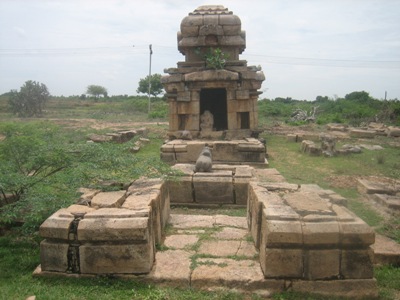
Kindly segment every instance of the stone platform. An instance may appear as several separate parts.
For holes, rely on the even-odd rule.
[[[181,164],[174,167],[181,171],[179,176],[162,181],[145,179],[137,180],[125,191],[90,193],[89,206],[75,205],[59,210],[42,224],[39,234],[46,239],[41,243],[41,267],[36,270],[35,275],[90,276],[109,275],[131,278],[152,283],[204,289],[225,288],[264,295],[285,290],[354,297],[365,297],[376,296],[377,288],[373,274],[374,250],[381,263],[394,263],[397,250],[380,248],[382,243],[375,243],[375,234],[371,228],[346,208],[346,199],[330,190],[325,190],[316,185],[289,184],[276,169],[258,169],[247,166],[215,165],[211,173],[193,173],[193,165]],[[190,203],[210,208],[218,206],[238,206],[247,207],[247,217],[232,217],[221,215],[211,215],[203,216],[170,214],[170,203],[186,204],[175,199],[193,199]],[[233,198],[235,202],[224,201]],[[390,260],[384,260],[390,254]]]
[[[172,165],[182,163],[195,163],[200,153],[206,145],[210,148],[212,153],[213,163],[218,164],[248,165],[264,167],[268,166],[268,163],[266,159],[266,149],[265,145],[255,138],[246,138],[242,140],[221,141],[209,140],[184,140],[178,139],[169,141],[161,147],[161,158],[163,161]]]

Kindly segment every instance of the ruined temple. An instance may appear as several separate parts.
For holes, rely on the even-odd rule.
[[[246,33],[242,30],[240,18],[227,9],[220,5],[200,6],[183,19],[180,25],[180,30],[177,35],[178,45],[178,50],[185,56],[185,60],[177,63],[177,67],[164,70],[170,75],[165,75],[162,79],[169,105],[169,135],[173,138],[179,138],[182,131],[189,131],[194,138],[224,139],[230,139],[250,137],[258,135],[257,101],[261,86],[265,78],[260,67],[247,66],[247,61],[239,59],[239,55],[246,49]]]

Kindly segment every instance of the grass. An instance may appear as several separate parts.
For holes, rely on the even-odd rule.
[[[32,272],[39,263],[39,243],[38,239],[26,238],[16,238],[14,234],[0,237],[0,300],[10,300],[26,299],[29,296],[35,295],[39,299],[126,299],[146,299],[150,300],[165,299],[214,299],[219,299],[223,300],[234,299],[243,299],[243,296],[232,292],[224,292],[208,293],[189,289],[161,288],[136,281],[130,280],[122,280],[110,277],[82,278],[40,278],[32,277]]]
[[[196,291],[189,289],[163,288],[129,280],[121,280],[105,277],[91,278],[34,278],[31,273],[39,263],[39,246],[40,238],[35,234],[24,235],[14,229],[12,232],[0,237],[0,299],[24,299],[31,295],[36,295],[37,299],[169,299],[249,299],[244,296],[233,292],[215,292],[209,293]],[[371,226],[400,242],[400,217],[385,222],[373,208],[360,198],[356,188],[349,186],[341,187],[333,186],[329,179],[333,177],[375,175],[400,179],[400,151],[382,141],[385,149],[380,152],[365,151],[361,154],[330,158],[314,157],[303,154],[299,151],[300,144],[287,142],[285,137],[279,136],[265,135],[268,147],[270,167],[277,168],[289,182],[304,184],[314,183],[337,192],[349,200],[348,207]],[[50,103],[46,119],[58,118],[62,120],[91,118],[115,123],[148,121],[147,114],[135,111],[124,101],[118,104],[104,103],[91,103],[67,100]],[[378,282],[381,299],[387,300],[400,298],[400,268],[386,266],[375,269],[375,276]],[[138,152],[137,157],[144,160],[151,154],[158,153],[163,137],[164,127],[153,125],[150,136],[153,142],[145,146],[145,151]],[[273,299],[340,299],[329,297],[319,297],[295,293],[282,293],[274,295]],[[219,208],[209,210],[209,214],[224,214],[232,216],[246,216],[246,208],[233,209]],[[71,131],[70,140],[83,139],[85,134],[96,131],[91,129]],[[0,100],[0,120],[21,121],[5,111]],[[212,239],[211,234],[219,229],[212,227],[199,236],[203,240]],[[191,260],[194,268],[197,264],[197,258],[213,258],[205,255],[194,255]],[[190,213],[197,213],[196,210],[185,208]],[[198,250],[199,243],[190,250]],[[168,249],[162,246],[158,246],[160,251]],[[108,132],[105,128],[102,132]]]
[[[300,151],[300,143],[288,142],[284,136],[267,136],[267,141],[270,167],[276,168],[289,182],[301,184],[317,184],[324,188],[333,190],[347,199],[348,199],[348,207],[368,224],[373,227],[379,232],[396,239],[396,241],[400,243],[399,233],[400,225],[392,220],[385,220],[368,202],[364,201],[357,191],[355,177],[368,175],[371,176],[384,176],[389,178],[400,179],[399,168],[400,151],[398,149],[388,145],[384,145],[384,149],[379,151],[379,156],[385,157],[384,164],[378,159],[376,151],[364,150],[361,154],[357,154],[327,158],[320,156],[311,156]],[[334,177],[339,178],[344,176],[344,186],[338,187],[332,181]],[[395,215],[394,220],[398,219]]]

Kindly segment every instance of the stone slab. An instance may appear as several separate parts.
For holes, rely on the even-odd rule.
[[[114,274],[116,273],[121,274],[125,273],[130,274],[138,274],[149,273],[153,267],[154,255],[152,245],[146,243],[142,244],[105,245],[91,245],[89,244],[80,246],[80,265],[81,273],[106,274]]]
[[[139,217],[142,215],[141,211],[138,211],[121,208],[101,208],[94,211],[85,214],[84,218],[87,219],[99,219],[106,218],[110,219],[129,218],[134,218]]]
[[[70,225],[74,218],[73,218],[72,214],[65,209],[60,209],[52,215],[42,223],[39,229],[40,236],[44,238],[55,239],[68,240],[69,236],[69,231]]]
[[[181,234],[177,235],[171,235],[166,237],[164,243],[164,245],[168,247],[169,248],[178,249],[182,249],[187,248],[187,247],[197,243],[199,239],[199,237],[195,235]]]
[[[171,214],[170,217],[169,223],[175,228],[180,229],[191,228],[202,227],[211,228],[213,227],[215,222],[215,218],[214,216],[204,215],[187,215],[175,214]]]
[[[358,179],[358,183],[357,187],[359,191],[360,192],[366,194],[382,194],[395,195],[397,191],[396,190],[396,189],[387,184],[385,184],[377,182],[373,182],[368,180],[362,179]]]
[[[123,203],[125,199],[125,195],[126,191],[124,189],[123,191],[103,192],[97,194],[92,198],[91,203],[92,207],[106,208],[111,207],[120,207],[122,203]]]
[[[305,278],[309,280],[335,279],[339,278],[340,270],[340,257],[341,251],[337,249],[319,249],[317,250],[309,250],[305,252],[304,266],[304,270]]]
[[[246,217],[238,217],[222,215],[216,215],[215,218],[215,225],[218,226],[228,226],[232,227],[243,228],[248,229]]]
[[[195,200],[196,203],[232,203],[232,205],[234,201],[233,188],[233,177],[198,177],[194,176],[193,181]]]
[[[47,271],[66,272],[68,268],[68,252],[69,244],[67,243],[51,242],[44,239],[40,244],[40,254],[41,264],[42,270]]]
[[[389,265],[400,266],[400,245],[393,240],[379,234],[375,234],[375,243],[371,246],[374,251],[374,265]]]
[[[203,254],[222,257],[238,255],[237,254],[240,247],[241,243],[240,241],[230,240],[212,240],[210,241],[203,241],[198,251],[199,254]]]
[[[390,209],[399,210],[400,210],[400,196],[393,196],[385,194],[373,194],[373,196],[372,196],[375,201],[385,206]]]
[[[168,180],[167,184],[171,203],[194,203],[193,192],[192,176],[183,176],[181,177],[175,177],[175,179]]]
[[[261,270],[257,262],[252,260],[240,260],[208,258],[201,259],[197,259],[199,264],[193,271],[191,279],[191,284],[192,288],[207,290],[217,287],[221,287],[222,286],[226,288],[248,290],[264,289],[268,287],[272,287],[273,290],[279,290],[282,286],[282,281],[276,282],[277,286],[269,286],[265,281]]]
[[[299,278],[299,279],[303,277],[303,249],[273,249],[262,247],[260,247],[260,264],[264,274],[265,278]]]
[[[179,287],[184,288],[189,288],[190,282],[191,268],[190,270],[191,261],[190,257],[195,253],[181,250],[168,250],[166,251],[160,251],[156,253],[155,264],[151,272],[148,276],[148,281],[151,283],[156,283],[160,285],[167,286]]]
[[[243,239],[248,235],[248,231],[244,229],[238,228],[227,227],[223,227],[222,230],[222,231],[212,234],[211,237],[214,238],[221,240],[232,240]]]
[[[292,193],[284,195],[284,200],[297,212],[303,216],[309,214],[314,214],[335,215],[331,208],[331,204],[326,200],[321,198],[317,193],[309,192],[299,192],[295,193]]]
[[[119,218],[111,219],[107,218],[97,219],[84,219],[79,222],[77,234],[79,241],[105,241],[109,242],[122,241],[144,241],[149,239],[149,218]]]
[[[349,249],[347,250],[343,250],[341,254],[341,266],[340,273],[343,279],[368,279],[373,278],[374,274],[373,266],[374,254],[372,249],[369,248],[365,250],[353,250]]]
[[[265,183],[260,183],[259,185],[267,189],[268,191],[273,192],[293,192],[298,190],[299,188],[300,187],[296,184],[292,184],[285,182],[267,182]]]
[[[302,225],[303,238],[303,242],[306,247],[338,247],[340,240],[340,234],[338,222],[334,221],[332,222],[303,222]]]

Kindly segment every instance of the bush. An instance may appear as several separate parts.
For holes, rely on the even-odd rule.
[[[159,144],[152,148],[151,144],[147,146],[149,150],[144,157],[141,153],[133,154],[128,150],[134,146],[135,139],[125,144],[105,143],[101,144],[87,143],[85,139],[71,137],[71,132],[79,137],[83,136],[80,132],[64,130],[57,126],[52,126],[45,122],[40,123],[14,124],[3,125],[0,129],[0,133],[6,136],[5,140],[0,143],[0,193],[6,194],[12,193],[18,196],[17,202],[4,201],[0,205],[0,223],[13,224],[17,221],[23,221],[25,230],[35,230],[51,214],[59,208],[68,206],[78,199],[77,188],[82,187],[88,187],[105,190],[110,188],[103,185],[104,181],[113,181],[126,184],[141,176],[154,177],[159,177],[171,171],[169,166],[159,160]],[[110,187],[113,189],[121,187]]]

